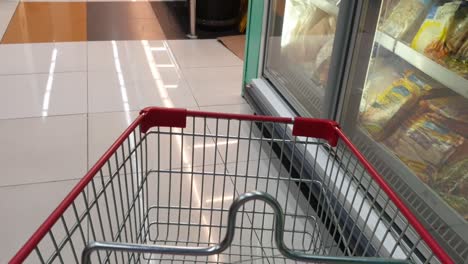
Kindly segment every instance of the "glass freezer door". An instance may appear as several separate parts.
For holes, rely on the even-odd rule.
[[[326,111],[323,105],[327,91],[328,78],[330,63],[335,37],[337,17],[339,9],[337,0],[273,0],[270,4],[264,67],[264,75],[301,116],[325,117]]]
[[[380,172],[393,186],[410,207],[423,219],[433,232],[449,249],[455,260],[460,263],[468,259],[468,164],[468,3],[463,1],[394,0],[384,0],[381,4],[380,16],[375,35],[373,49],[364,84],[348,87],[340,122],[344,126],[347,133],[353,135],[353,141]]]

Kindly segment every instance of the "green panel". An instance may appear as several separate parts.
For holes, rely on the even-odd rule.
[[[248,21],[246,35],[245,58],[243,77],[243,87],[254,79],[258,77],[259,58],[260,54],[263,24],[264,4],[264,0],[249,0],[248,11]]]

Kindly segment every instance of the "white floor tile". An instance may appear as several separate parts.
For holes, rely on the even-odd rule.
[[[152,74],[152,68],[157,70],[158,68],[163,67],[176,68],[177,66],[175,61],[170,55],[166,41],[150,41],[142,40],[140,41],[98,41],[88,42],[88,67],[89,71],[104,71],[125,72],[135,75],[144,74],[144,76]]]
[[[45,73],[79,71],[86,71],[86,42],[71,42],[67,43],[46,43],[24,44],[8,44],[0,45],[0,58],[3,58],[0,62],[0,75],[13,74]]]
[[[56,182],[6,187],[0,187],[0,208],[2,215],[7,217],[2,217],[2,223],[0,226],[0,254],[0,263],[6,263],[20,249],[33,233],[53,211],[78,181],[61,181]]]
[[[198,68],[187,68],[182,70],[188,82],[199,105],[200,106],[225,105],[232,104],[241,104],[245,102],[241,95],[242,89],[242,67],[235,66],[237,67],[220,67]]]
[[[171,131],[175,134],[169,135],[169,128],[161,128],[159,137],[157,133],[152,133],[147,136],[147,148],[143,149],[142,152],[147,152],[148,158],[148,162],[150,169],[164,169],[186,167],[198,167],[205,164],[207,168],[213,168],[214,164],[219,164],[224,162],[218,152],[214,151],[212,138],[208,138],[204,141],[202,136],[192,137],[193,126],[189,122],[183,132],[187,134],[183,138],[175,133],[181,133],[181,130],[175,128]],[[129,116],[123,112],[115,112],[111,113],[98,113],[89,115],[89,164],[93,165],[97,160],[114,141],[136,116],[137,112],[130,112]],[[196,121],[195,131],[203,135],[203,122]],[[137,136],[137,145],[140,140]],[[136,159],[142,159],[139,155]],[[203,149],[204,142],[206,143]]]
[[[270,151],[268,140],[260,136],[261,134],[259,129],[254,122],[248,121],[242,121],[240,122],[234,119],[230,120],[219,119],[217,122],[216,119],[208,119],[207,122],[210,133],[219,136],[217,143],[217,149],[223,160],[229,163],[245,161],[249,160],[254,161],[260,159],[267,159],[275,154]],[[201,107],[199,110],[211,112],[219,112],[245,114],[254,114],[248,104],[243,104],[241,105],[229,105],[223,106]],[[229,140],[225,139],[228,134],[230,136]]]
[[[0,80],[2,96],[0,98],[0,119],[33,117],[87,113],[87,101],[86,95],[87,85],[86,72],[75,72],[73,73],[56,73],[51,75],[45,74],[17,75],[0,75]]]
[[[216,40],[210,39],[212,40],[171,40],[167,41],[177,60],[181,67],[213,67],[236,66],[242,66],[243,62],[236,56]]]
[[[0,166],[3,170],[0,180],[0,186],[21,184],[82,178],[86,171],[86,146],[87,142],[86,135],[86,115],[75,115],[73,116],[62,116],[42,118],[36,118],[5,120],[0,120],[0,130],[3,134],[0,138]]]
[[[138,111],[132,112],[119,112],[107,113],[89,114],[88,119],[88,150],[89,156],[88,165],[90,169],[96,162],[104,153],[133,121],[138,115]]]
[[[157,72],[157,76],[149,74],[125,72],[121,74],[116,72],[109,71],[101,72],[89,72],[88,75],[89,92],[88,96],[89,108],[89,113],[116,111],[135,110],[139,110],[148,106],[178,107],[189,108],[197,106],[196,102],[192,95],[191,91],[185,81],[173,68],[160,68]]]

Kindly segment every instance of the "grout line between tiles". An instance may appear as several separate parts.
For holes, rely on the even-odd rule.
[[[167,51],[171,60],[174,60],[174,62],[182,80],[183,80],[188,87],[191,95],[195,102],[198,108],[200,107],[198,101],[195,96],[194,92],[188,80],[183,71],[183,69],[180,64],[178,60],[176,55],[174,53],[171,46],[168,41],[164,41],[167,46]]]
[[[0,77],[5,76],[17,76],[34,75],[48,75],[49,73],[48,69],[47,71],[41,72],[43,71],[38,72],[24,73],[18,73],[4,74],[0,73]],[[78,70],[74,71],[54,71],[54,75],[57,74],[75,73],[87,73],[87,71],[85,70]],[[1,43],[0,46],[1,48]]]
[[[53,183],[66,182],[78,181],[82,178],[81,177],[79,178],[65,179],[61,180],[57,180],[41,181],[24,183],[14,184],[0,185],[0,190],[7,188],[14,187],[18,187],[32,185],[36,185]]]
[[[89,44],[90,43],[86,42],[86,98],[86,127],[86,152],[87,158],[86,156],[87,163],[86,161],[87,166],[86,171],[88,171],[90,167],[90,157],[89,136],[90,127],[89,116],[89,67]]]
[[[80,116],[81,117],[86,116],[86,113],[72,113],[74,114],[69,114],[53,115],[49,115],[45,117],[41,116],[20,117],[12,118],[0,118],[0,122],[5,121],[21,120],[30,119],[43,119],[61,117],[76,117]]]

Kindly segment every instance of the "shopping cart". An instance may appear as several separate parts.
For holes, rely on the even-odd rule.
[[[335,122],[325,120],[214,113],[152,107],[145,109],[97,162],[23,247],[12,259],[11,263],[266,263],[312,262],[347,263],[371,262],[376,263],[452,263],[451,259],[344,135]]]

